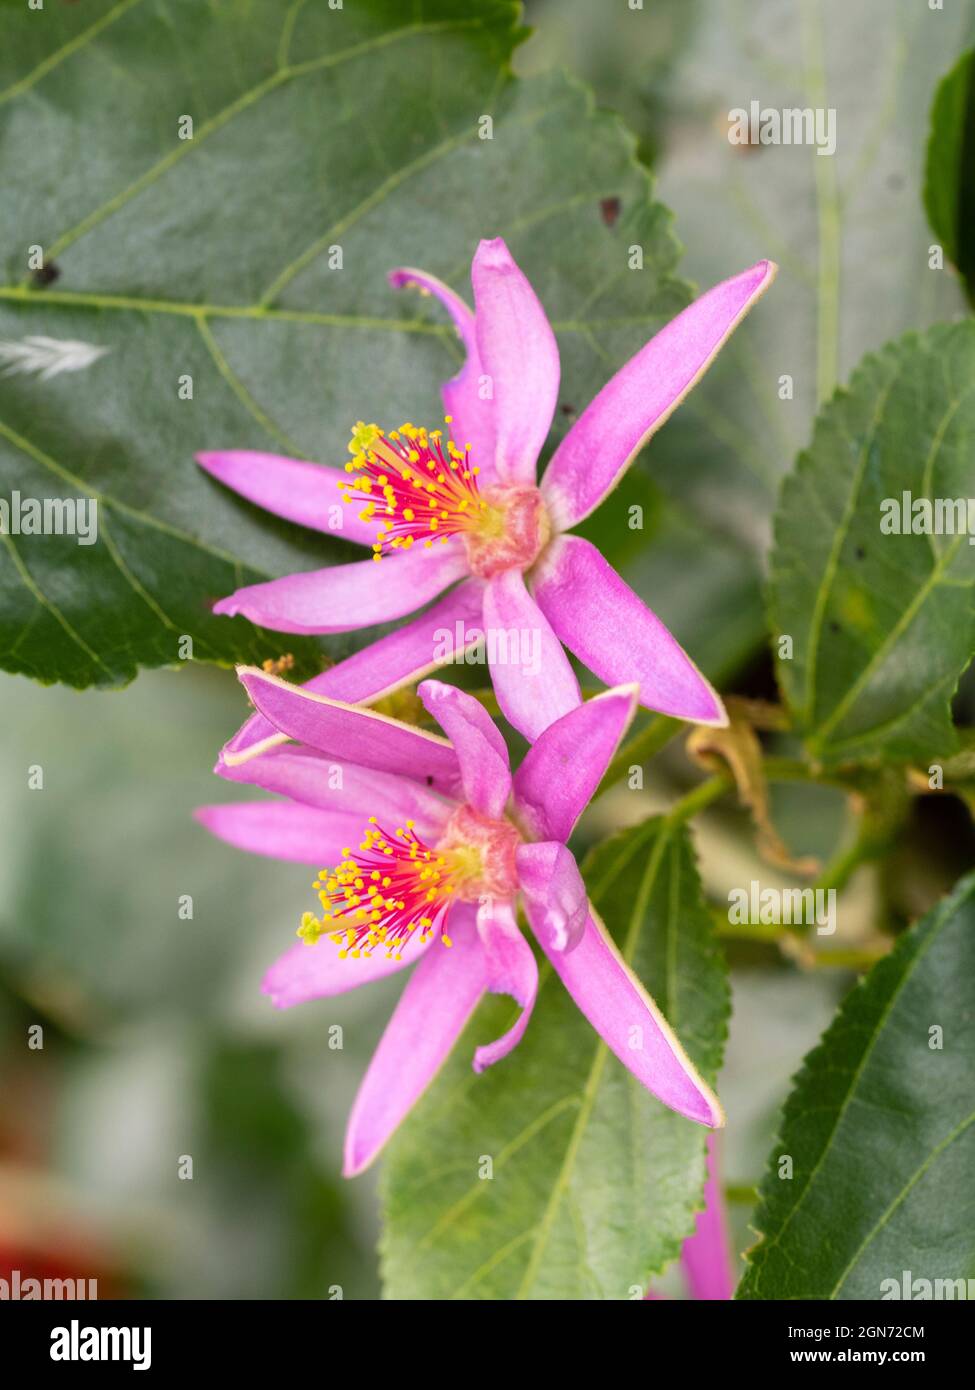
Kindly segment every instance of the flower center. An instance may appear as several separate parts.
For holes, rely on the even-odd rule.
[[[409,549],[419,540],[427,549],[458,534],[464,539],[472,572],[483,579],[513,567],[524,569],[531,565],[550,536],[550,526],[539,490],[530,485],[492,486],[481,492],[477,483],[478,467],[471,463],[469,444],[462,450],[440,430],[430,432],[407,423],[387,434],[374,424],[357,423],[349,447],[352,459],[344,466],[353,479],[339,482],[346,504],[363,504],[360,519],[378,524],[372,557],[377,561],[390,552]]]
[[[540,491],[533,485],[498,485],[486,489],[483,495],[489,509],[499,520],[496,526],[483,525],[464,536],[472,574],[487,579],[510,568],[527,569],[532,565],[551,535],[551,529]]]
[[[476,901],[487,896],[511,896],[517,885],[514,856],[521,835],[509,821],[492,821],[465,805],[454,811],[436,848],[428,847],[416,834],[411,820],[390,835],[372,816],[358,849],[344,848],[342,861],[334,868],[323,868],[313,885],[322,907],[321,917],[305,912],[296,935],[312,946],[325,934],[339,947],[339,958],[368,958],[378,946],[397,959],[415,932],[428,941],[437,930],[445,947],[452,944],[447,932],[449,912],[455,901]]]

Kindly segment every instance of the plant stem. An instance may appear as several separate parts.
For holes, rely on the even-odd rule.
[[[734,787],[734,782],[730,773],[719,773],[698,784],[676,802],[666,814],[665,818],[670,826],[676,826],[690,819]]]
[[[724,1197],[727,1202],[738,1205],[752,1205],[760,1198],[757,1186],[751,1185],[725,1184],[724,1189]]]
[[[864,972],[868,970],[888,953],[889,947],[875,949],[835,949],[817,953],[812,963],[814,968],[837,968],[860,972]]]
[[[874,846],[873,838],[859,834],[854,842],[846,849],[839,852],[825,867],[813,885],[815,889],[826,891],[833,890],[838,891],[845,887],[857,869],[872,857]]]

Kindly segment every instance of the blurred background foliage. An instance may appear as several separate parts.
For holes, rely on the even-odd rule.
[[[338,1177],[344,1115],[400,985],[395,979],[334,1001],[276,1014],[258,992],[263,968],[287,943],[310,894],[307,870],[246,857],[212,840],[191,820],[194,806],[236,794],[209,774],[216,751],[245,711],[230,673],[191,667],[145,674],[120,693],[75,692],[2,675],[0,838],[0,1266],[99,1278],[102,1289],[158,1297],[328,1297],[337,1285],[348,1299],[377,1296],[375,1174],[344,1184]],[[925,273],[928,234],[920,194],[927,115],[935,85],[973,36],[971,7],[957,4],[919,32],[922,4],[885,0],[817,5],[806,0],[646,0],[642,15],[594,0],[532,0],[526,17],[538,30],[516,55],[520,73],[563,64],[593,85],[599,104],[620,112],[635,133],[687,252],[681,270],[704,286],[767,254],[782,262],[783,277],[716,366],[633,471],[615,501],[644,505],[648,529],[628,532],[608,506],[590,532],[725,687],[755,696],[774,697],[762,596],[763,560],[777,484],[808,437],[815,408],[865,352],[904,330],[956,315],[961,297],[951,277]],[[723,1159],[740,1249],[750,1242],[746,1224],[789,1079],[854,977],[831,963],[756,942],[727,941],[735,1005],[720,1092],[730,1118]],[[928,906],[975,858],[969,812],[951,797],[916,802],[890,873],[861,868],[848,891],[836,956],[875,947],[879,925],[900,927]],[[767,105],[835,105],[843,134],[836,160],[818,160],[809,149],[732,149],[725,137],[727,111],[757,95]],[[713,904],[726,904],[728,889],[760,876],[764,885],[791,882],[758,859],[747,814],[724,804],[695,825],[704,885]],[[844,797],[826,789],[776,787],[772,818],[791,850],[828,860],[848,831]],[[680,744],[656,758],[643,790],[618,788],[592,808],[579,847],[667,805],[696,775]],[[795,399],[783,404],[769,385],[780,372],[794,376]],[[44,1050],[27,1049],[28,1028],[43,1025]],[[29,789],[27,768],[43,768],[44,790]],[[344,1048],[329,1048],[331,1025],[342,1025]],[[192,920],[179,917],[179,896],[192,896]],[[971,693],[963,690],[957,710],[970,723]],[[178,1176],[183,1155],[193,1156],[192,1181]],[[658,1287],[680,1293],[676,1273]]]

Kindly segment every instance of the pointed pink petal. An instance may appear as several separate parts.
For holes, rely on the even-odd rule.
[[[532,575],[533,594],[559,639],[591,670],[610,685],[632,682],[640,685],[640,703],[646,708],[698,723],[723,726],[728,720],[719,696],[665,626],[619,576],[593,545],[578,536],[561,536],[551,543]]]
[[[469,578],[446,594],[421,615],[305,683],[304,689],[352,704],[371,703],[416,680],[438,666],[437,656],[462,655],[466,645],[465,636],[470,625],[476,625],[475,641],[483,620],[483,582]],[[279,743],[284,737],[261,714],[253,714],[222,750],[221,762],[231,763],[261,751],[269,743]]]
[[[403,947],[398,957],[389,955],[384,949],[377,949],[369,956],[340,958],[338,947],[326,936],[313,945],[298,941],[276,960],[264,976],[261,988],[277,1008],[286,1008],[315,999],[339,995],[403,969],[414,963],[430,946],[431,940],[422,941],[417,932]]]
[[[361,839],[370,817],[374,814],[383,825],[394,828],[409,818],[416,823],[418,834],[429,843],[441,833],[454,805],[411,779],[341,761],[308,747],[286,743],[271,748],[245,762],[233,765],[220,761],[214,771],[227,780],[257,786],[297,802],[359,821],[356,842]]]
[[[404,553],[305,572],[241,588],[213,605],[213,613],[228,616],[243,615],[256,624],[276,631],[303,634],[337,633],[356,630],[399,618],[435,598],[445,587],[468,572],[468,562],[462,546],[449,543],[428,549],[421,544]]]
[[[360,522],[357,508],[343,502],[337,483],[348,480],[344,470],[266,453],[246,450],[223,450],[196,454],[196,460],[207,472],[240,495],[267,511],[303,526],[336,535],[347,540],[372,547],[378,525]]]
[[[497,472],[502,482],[534,483],[536,462],[549,430],[556,405],[560,375],[559,356],[555,338],[544,311],[528,281],[514,261],[502,238],[480,242],[472,264],[476,332],[481,361],[493,392]]]
[[[570,528],[589,514],[611,490],[653,433],[662,425],[704,373],[727,338],[771,282],[778,268],[770,261],[765,261],[707,291],[671,321],[608,382],[577,420],[556,451],[546,471],[541,486],[554,523],[560,529]]]
[[[489,580],[484,594],[484,623],[487,634],[495,638],[495,659],[491,666],[492,681],[499,704],[508,721],[529,740],[534,740],[548,726],[581,702],[579,686],[570,664],[548,621],[526,589],[521,573],[513,568]]]
[[[533,952],[519,929],[511,902],[495,901],[480,905],[477,915],[477,927],[486,957],[488,973],[488,987],[491,992],[510,995],[522,1008],[514,1025],[500,1039],[476,1049],[473,1064],[474,1070],[479,1073],[503,1058],[520,1042],[530,1019],[538,990],[538,968]]]
[[[253,667],[239,667],[238,676],[258,710],[283,734],[327,754],[366,767],[410,777],[449,796],[460,789],[460,774],[456,754],[445,739],[369,710],[328,699]]]
[[[732,1299],[734,1291],[734,1262],[723,1196],[719,1180],[717,1162],[717,1136],[712,1133],[707,1138],[707,1163],[708,1175],[704,1190],[705,1208],[697,1217],[695,1233],[684,1241],[681,1259],[692,1299],[700,1301],[723,1301]]]
[[[355,1176],[368,1166],[436,1075],[487,987],[488,979],[485,955],[474,924],[474,914],[469,905],[459,904],[450,915],[450,935],[454,944],[447,949],[436,938],[411,977],[383,1035],[358,1092],[349,1119],[345,1140],[344,1177]]]
[[[424,705],[449,738],[458,757],[466,802],[483,815],[493,819],[501,819],[511,791],[511,780],[507,747],[503,738],[485,709],[475,698],[456,688],[435,680],[427,680],[418,685],[418,693]]]
[[[592,910],[580,943],[569,953],[549,950],[540,935],[540,943],[578,1007],[611,1050],[643,1086],[677,1113],[704,1125],[719,1127],[724,1124],[724,1115],[715,1095],[701,1078],[656,1005],[624,961],[596,913]],[[535,929],[530,909],[529,919]]]
[[[466,360],[460,372],[442,386],[442,396],[446,414],[452,417],[450,433],[455,443],[463,449],[466,443],[471,445],[471,462],[480,469],[479,482],[482,487],[496,481],[493,401],[481,397],[481,387],[484,370],[481,363],[476,339],[474,314],[462,298],[436,277],[412,268],[397,268],[390,273],[389,279],[394,288],[415,287],[422,292],[434,295],[447,310],[452,319],[466,351]]]
[[[515,857],[520,887],[536,933],[546,941],[547,950],[570,951],[581,940],[588,918],[588,903],[585,885],[573,854],[560,841],[543,841],[519,845]]]
[[[603,692],[561,718],[543,732],[526,755],[514,777],[515,806],[537,839],[566,842],[599,782],[634,714],[638,692],[634,685]]]
[[[363,829],[362,818],[341,812],[324,811],[290,802],[257,801],[203,806],[195,810],[194,817],[218,838],[242,850],[286,861],[320,866],[336,862],[341,856],[341,848],[362,838]]]

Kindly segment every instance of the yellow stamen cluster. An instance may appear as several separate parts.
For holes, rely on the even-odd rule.
[[[342,860],[336,867],[323,869],[313,885],[322,907],[321,918],[306,911],[296,934],[311,946],[326,934],[339,948],[340,959],[368,957],[376,947],[383,946],[388,956],[400,959],[402,948],[417,930],[428,941],[439,919],[441,926],[456,889],[455,879],[470,869],[453,855],[433,851],[414,835],[414,821],[409,821],[389,837],[373,816],[356,853],[344,847]],[[440,938],[447,947],[453,944],[444,932]]]
[[[377,425],[360,422],[354,427],[349,448],[352,457],[344,468],[355,480],[339,482],[346,504],[365,503],[359,516],[380,526],[373,546],[374,560],[395,549],[407,550],[419,539],[429,548],[438,540],[445,544],[452,534],[490,526],[492,509],[479,493],[476,479],[479,469],[469,462],[470,444],[461,449],[439,429],[429,432],[408,422],[386,435]],[[446,416],[444,421],[449,427],[453,417]]]

